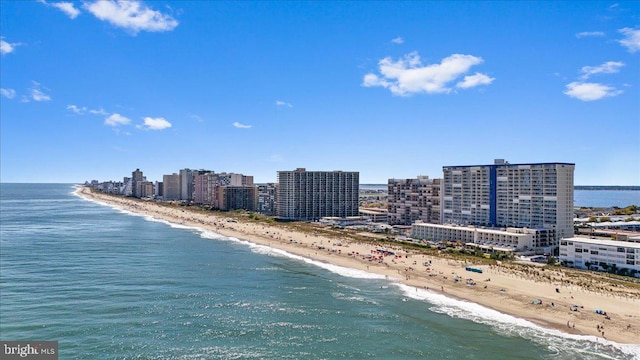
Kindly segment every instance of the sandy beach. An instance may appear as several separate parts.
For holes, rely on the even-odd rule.
[[[81,197],[174,223],[197,227],[224,235],[283,250],[289,253],[319,261],[382,275],[410,286],[473,302],[495,310],[570,334],[591,335],[619,343],[640,344],[640,290],[609,282],[594,281],[592,277],[583,281],[579,272],[568,269],[510,265],[480,265],[444,258],[419,254],[412,250],[405,250],[400,247],[380,246],[317,234],[298,232],[279,225],[268,225],[263,222],[238,221],[210,213],[191,211],[186,207],[171,207],[153,202],[115,196],[94,192],[86,187],[79,187],[77,193]],[[482,273],[465,271],[466,265],[482,269]],[[596,314],[595,309],[606,311],[606,315]]]

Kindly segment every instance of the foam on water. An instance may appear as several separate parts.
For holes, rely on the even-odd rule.
[[[621,344],[593,336],[568,334],[554,329],[545,328],[527,320],[508,315],[475,303],[456,299],[434,292],[405,285],[401,283],[395,278],[388,278],[382,275],[327,263],[311,259],[269,246],[257,244],[248,241],[226,236],[197,227],[179,224],[126,210],[120,207],[83,197],[75,190],[73,194],[92,202],[112,208],[124,214],[143,217],[145,220],[163,223],[174,228],[195,231],[203,238],[217,240],[230,241],[247,246],[255,253],[288,258],[319,267],[341,276],[362,279],[389,280],[401,290],[405,296],[432,304],[429,310],[450,316],[488,325],[505,336],[518,336],[548,347],[551,351],[559,353],[569,352],[574,354],[577,352],[587,358],[614,359],[640,359],[640,345],[628,344]],[[604,355],[604,351],[613,355]]]
[[[433,305],[429,310],[454,317],[473,321],[491,326],[498,332],[507,336],[520,336],[545,346],[552,350],[560,352],[566,351],[579,352],[585,356],[600,358],[621,359],[640,359],[640,345],[626,344],[621,344],[604,339],[589,335],[577,335],[565,333],[554,329],[545,328],[527,320],[508,315],[475,303],[451,298],[444,295],[427,290],[413,287],[400,283],[396,283],[405,296],[418,300],[425,301]],[[614,357],[602,354],[602,349],[608,349],[607,353],[620,354]]]

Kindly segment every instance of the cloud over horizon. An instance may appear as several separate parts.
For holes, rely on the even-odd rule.
[[[133,33],[134,35],[141,31],[158,32],[170,31],[177,27],[179,22],[169,15],[164,14],[157,10],[153,10],[141,1],[133,0],[101,0],[90,3],[86,3],[82,6],[99,19],[108,22],[113,25],[127,30]]]
[[[453,90],[451,84],[468,72],[470,68],[483,62],[482,58],[470,55],[454,54],[445,58],[439,63],[423,65],[420,57],[417,52],[413,52],[394,62],[390,57],[385,57],[378,62],[380,75],[372,73],[366,74],[363,79],[362,86],[367,87],[383,87],[390,90],[393,95],[405,96],[417,93],[435,94],[442,93],[449,93]],[[457,88],[466,89],[477,86],[490,84],[494,79],[481,72],[474,75],[468,76],[456,84]]]

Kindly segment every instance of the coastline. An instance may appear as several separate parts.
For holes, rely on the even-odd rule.
[[[564,276],[560,270],[544,270],[526,273],[506,266],[475,265],[449,259],[423,255],[397,248],[385,247],[395,255],[376,253],[377,246],[344,239],[337,239],[318,234],[298,232],[279,226],[247,221],[235,222],[216,215],[165,206],[152,202],[92,192],[87,187],[78,187],[75,194],[86,199],[183,226],[192,227],[275,249],[316,262],[330,264],[371,274],[373,278],[386,278],[402,287],[407,295],[420,298],[430,294],[438,294],[475,304],[528,321],[539,326],[578,336],[591,335],[584,340],[596,341],[607,345],[611,341],[622,344],[640,344],[640,290],[632,289],[623,293],[619,288],[594,287],[589,288],[565,283],[553,279]],[[482,274],[465,271],[465,267],[471,265],[483,269]],[[595,314],[594,309],[604,309],[611,319]],[[476,285],[469,285],[465,282],[470,277]],[[578,311],[572,311],[572,304],[578,304]],[[430,261],[428,272],[423,264]],[[542,304],[531,304],[538,299],[542,300]],[[453,280],[457,275],[461,281]]]

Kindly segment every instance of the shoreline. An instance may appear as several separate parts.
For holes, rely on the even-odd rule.
[[[622,294],[618,288],[605,289],[600,292],[579,286],[553,282],[554,275],[562,277],[562,271],[553,269],[524,273],[506,266],[490,265],[477,265],[429,255],[418,254],[413,251],[387,245],[377,246],[348,239],[337,239],[313,233],[302,233],[281,226],[241,221],[230,221],[212,213],[208,214],[183,208],[174,208],[153,202],[93,192],[88,188],[79,186],[74,193],[83,199],[117,207],[138,214],[166,221],[173,224],[192,227],[275,249],[313,261],[355,270],[377,275],[381,279],[387,279],[424,293],[441,294],[449,298],[476,304],[495,311],[528,321],[543,328],[556,330],[566,334],[589,336],[586,340],[604,343],[640,344],[640,289],[628,289]],[[465,271],[465,266],[473,266],[484,270],[482,274]],[[594,309],[604,309],[611,319],[594,313]],[[384,248],[394,254],[375,251],[379,248]],[[578,305],[576,312],[572,310],[572,304]],[[535,304],[539,298],[542,304]]]

